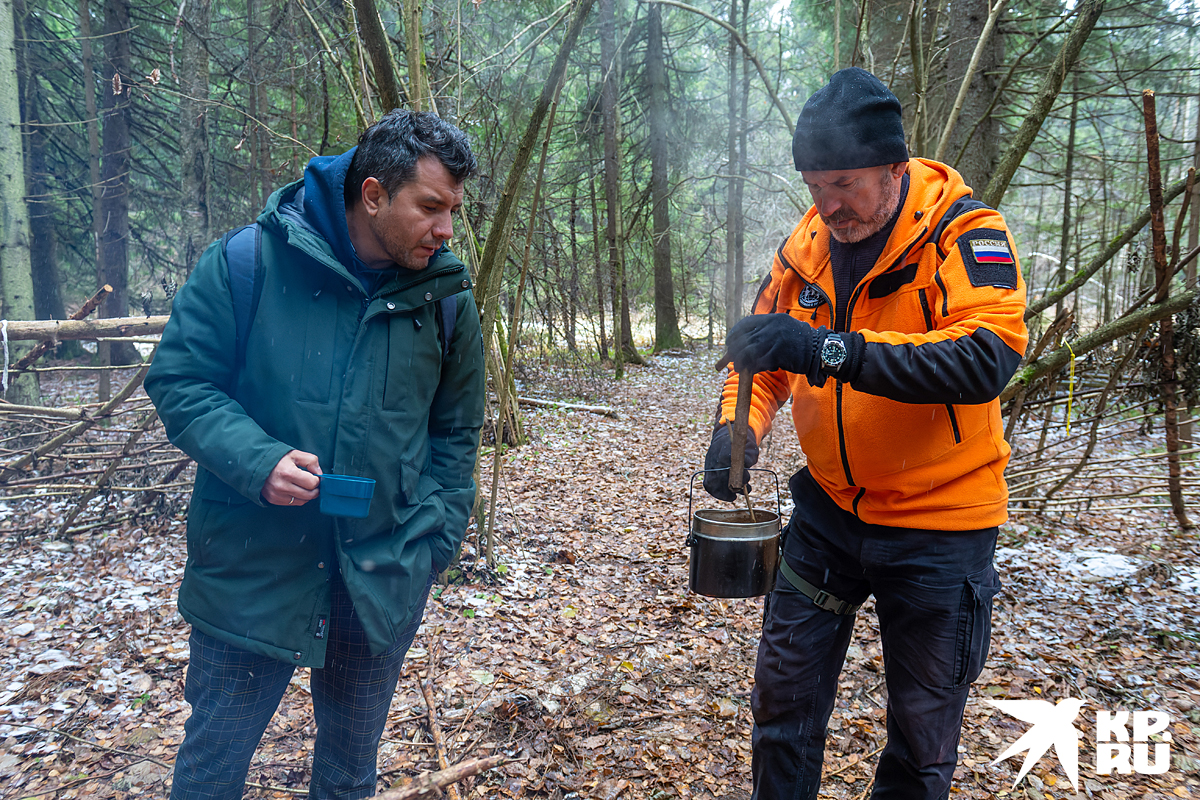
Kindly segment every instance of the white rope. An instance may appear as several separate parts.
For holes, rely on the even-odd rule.
[[[9,387],[9,343],[7,329],[7,319],[0,320],[0,337],[3,341],[3,355],[4,361],[2,381],[0,381],[0,393],[6,394]]]

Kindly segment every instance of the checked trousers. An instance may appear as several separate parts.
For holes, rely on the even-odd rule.
[[[378,747],[404,658],[423,619],[424,603],[418,608],[410,625],[387,651],[377,656],[372,655],[364,632],[341,579],[334,580],[325,668],[311,670],[310,684],[316,727],[309,797],[315,800],[351,800],[375,795]],[[237,800],[242,797],[251,759],[294,673],[295,666],[235,647],[192,628],[189,665],[185,683],[185,698],[193,708],[176,761],[171,794],[172,800]]]
[[[971,682],[980,675],[989,648],[992,600],[1001,586],[992,562],[998,528],[958,532],[891,528],[868,524],[837,506],[804,469],[790,480],[796,507],[786,535],[783,555],[799,577],[854,605],[875,594],[887,690],[887,742],[880,756],[872,798],[876,800],[942,800],[949,795],[964,709]],[[834,707],[837,684],[854,625],[854,615],[839,615],[817,606],[779,574],[770,598],[759,647],[752,700],[754,800],[814,800],[818,797],[828,722]]]

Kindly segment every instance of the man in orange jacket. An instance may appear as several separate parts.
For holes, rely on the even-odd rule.
[[[757,445],[787,398],[807,463],[789,482],[796,509],[785,533],[782,563],[764,622],[752,698],[754,795],[757,800],[817,798],[826,730],[857,608],[872,594],[876,597],[888,694],[888,742],[880,756],[873,798],[946,798],[949,792],[965,702],[988,654],[992,599],[1001,586],[992,562],[999,524],[1006,520],[1007,490],[1002,473],[1009,457],[997,399],[1026,350],[1025,286],[1002,215],[976,200],[952,167],[907,156],[899,101],[877,78],[862,69],[842,69],[807,101],[797,124],[792,153],[814,202],[778,253],[753,308],[726,336],[733,365],[724,388],[719,423],[707,456],[705,488],[719,499],[734,500],[727,483],[739,369],[755,372],[745,467],[757,462]]]

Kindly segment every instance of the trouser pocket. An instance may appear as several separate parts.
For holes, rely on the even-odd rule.
[[[1002,587],[995,567],[990,564],[982,570],[967,576],[960,613],[955,670],[955,687],[962,687],[971,684],[981,673],[989,651],[991,628],[991,612],[994,598]]]

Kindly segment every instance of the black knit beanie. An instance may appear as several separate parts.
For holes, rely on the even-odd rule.
[[[860,68],[853,67],[837,71],[827,84],[811,96],[805,104],[799,118],[793,140],[793,156],[797,171],[849,170],[907,161],[909,157],[904,136],[901,105],[893,93],[876,76]]]

